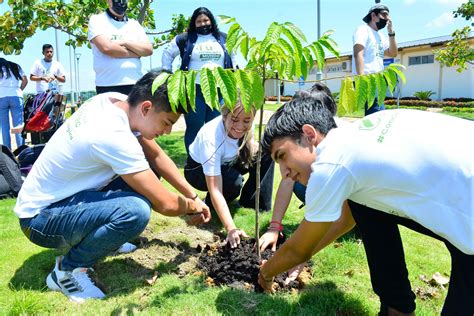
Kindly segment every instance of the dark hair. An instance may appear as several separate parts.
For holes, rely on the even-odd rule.
[[[213,36],[217,39],[219,39],[219,31],[216,20],[214,16],[210,10],[205,7],[200,7],[196,9],[195,9],[191,17],[188,27],[188,33],[192,33],[196,34],[196,20],[199,15],[203,14],[207,16],[211,21],[212,28],[212,32]]]
[[[50,44],[44,44],[42,47],[42,52],[43,52],[47,49],[53,48],[54,47]]]
[[[293,98],[306,97],[311,97],[320,98],[324,106],[335,116],[337,112],[337,105],[335,101],[329,88],[324,84],[317,82],[311,87],[309,91],[303,90],[296,92]]]
[[[147,101],[151,101],[156,112],[172,112],[172,111],[168,96],[167,83],[165,83],[158,87],[154,94],[152,94],[152,86],[155,78],[160,75],[161,71],[150,71],[141,78],[136,82],[128,96],[128,102],[132,108],[137,106],[140,102]],[[186,113],[185,109],[180,105],[175,112],[179,113]]]
[[[17,80],[21,80],[22,76],[20,75],[21,67],[17,64],[13,62],[8,61],[4,58],[0,58],[0,78],[3,78],[3,74],[5,71],[6,75],[6,78],[10,78],[12,74]]]
[[[286,103],[273,114],[267,123],[262,140],[263,149],[269,153],[271,152],[271,144],[276,139],[285,137],[289,137],[295,140],[299,140],[303,133],[302,129],[303,125],[308,124],[312,125],[317,130],[325,136],[333,128],[337,127],[332,114],[324,103],[327,98],[325,93],[321,93],[317,96],[304,96],[298,97]]]

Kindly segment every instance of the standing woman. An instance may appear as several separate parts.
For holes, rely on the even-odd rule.
[[[186,180],[196,189],[209,192],[205,201],[208,206],[216,211],[227,233],[227,240],[233,249],[239,244],[241,236],[248,237],[243,230],[237,228],[232,218],[228,205],[240,195],[239,204],[244,207],[255,208],[256,186],[256,153],[259,145],[253,140],[252,129],[255,112],[254,108],[249,114],[244,111],[243,106],[239,103],[231,113],[226,106],[222,106],[222,115],[205,124],[198,133],[194,141],[189,148],[189,154],[184,172]],[[274,167],[272,159],[267,155],[262,155],[261,172],[260,210],[271,210]],[[249,174],[248,180],[243,185],[243,175],[248,172]]]
[[[199,7],[193,13],[186,33],[183,33],[175,37],[172,41],[165,49],[162,56],[162,68],[168,71],[172,71],[172,63],[176,56],[180,55],[181,59],[181,64],[180,69],[186,71],[192,69],[198,71],[204,68],[213,69],[217,67],[228,68],[232,68],[235,63],[233,59],[235,55],[230,55],[225,47],[226,39],[226,34],[218,30],[217,23],[211,11],[204,7]],[[189,147],[195,138],[198,132],[203,125],[219,115],[219,111],[211,108],[206,104],[200,88],[200,79],[198,74],[196,81],[196,107],[195,112],[190,112],[185,115],[186,126],[185,137],[185,143],[186,151],[189,152]]]
[[[27,78],[22,69],[18,64],[8,61],[4,58],[0,58],[0,120],[2,136],[2,143],[11,149],[9,112],[11,112],[13,127],[17,127],[23,124],[23,91],[28,82]],[[24,144],[24,140],[19,132],[15,135],[17,147],[18,147]]]

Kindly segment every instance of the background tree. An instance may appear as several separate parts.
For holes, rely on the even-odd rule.
[[[107,1],[80,0],[76,0],[66,3],[62,0],[49,1],[33,0],[9,0],[8,4],[11,9],[0,16],[0,49],[5,55],[14,54],[20,54],[26,39],[33,36],[39,30],[45,30],[49,28],[53,28],[71,35],[71,40],[67,41],[65,45],[80,46],[88,42],[87,37],[87,32],[88,22],[91,15],[97,13],[104,11],[107,7]],[[153,15],[153,11],[150,7],[151,0],[130,0],[128,15],[133,18],[137,19],[147,30],[155,30],[155,21]],[[170,29],[160,32],[149,32],[153,35],[159,35],[154,38],[154,46],[156,47],[164,44],[168,42],[175,36],[184,30],[187,24],[187,19],[182,14],[178,15],[174,15]]]
[[[471,27],[467,26],[452,33],[453,39],[447,43],[446,48],[440,49],[434,51],[436,60],[438,60],[442,65],[450,67],[458,67],[457,71],[460,72],[467,69],[469,65],[474,65],[474,48],[470,46],[468,41],[471,33]],[[454,17],[460,17],[464,18],[468,21],[473,19],[474,13],[474,0],[469,0],[469,1],[461,5],[457,10],[453,11]],[[474,27],[474,21],[470,24]]]

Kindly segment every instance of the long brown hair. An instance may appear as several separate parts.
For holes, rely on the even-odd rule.
[[[253,134],[253,120],[252,125],[250,129],[246,132],[244,136],[238,140],[239,148],[238,155],[234,164],[241,168],[248,169],[254,163],[254,159],[257,153],[256,148],[258,146],[252,146]],[[232,112],[230,110],[226,105],[222,106],[221,113],[223,117],[223,121],[225,122],[226,118],[229,114],[238,113],[245,110],[244,109],[239,98],[235,108],[234,108]],[[255,117],[256,109],[252,107],[251,111]]]

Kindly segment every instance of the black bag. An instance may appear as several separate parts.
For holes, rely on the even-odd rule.
[[[23,182],[21,175],[20,168],[18,163],[15,158],[13,154],[8,147],[2,145],[2,151],[0,155],[0,199],[17,196]]]

